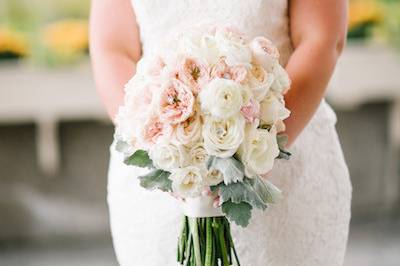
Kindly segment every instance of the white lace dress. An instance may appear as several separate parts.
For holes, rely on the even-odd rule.
[[[335,128],[336,117],[330,107],[323,101],[312,120],[291,148],[293,155],[290,161],[278,161],[269,179],[283,191],[283,200],[265,212],[254,212],[250,225],[245,229],[233,226],[233,233],[240,257],[243,266],[342,266],[346,247],[350,216],[351,186],[347,169]],[[112,234],[117,257],[121,266],[166,266],[175,265],[176,244],[181,218],[181,211],[173,198],[163,192],[148,192],[140,187],[136,177],[144,171],[138,168],[125,166],[121,157],[112,146],[109,174],[108,199],[110,210]],[[156,45],[174,32],[189,25],[205,20],[235,24],[251,38],[262,34],[273,40],[278,46],[282,56],[282,63],[286,63],[292,51],[291,42],[289,37],[287,1],[281,0],[132,0],[139,27],[144,57]]]

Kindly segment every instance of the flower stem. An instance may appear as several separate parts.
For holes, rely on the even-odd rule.
[[[189,221],[191,233],[193,236],[194,257],[195,262],[197,266],[202,266],[201,253],[200,248],[199,231],[197,218],[190,218]]]
[[[211,220],[210,218],[206,218],[206,250],[205,261],[205,265],[203,266],[212,266],[212,258],[213,248],[212,243],[213,245],[212,236]]]

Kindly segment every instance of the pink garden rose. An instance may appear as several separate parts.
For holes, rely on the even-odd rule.
[[[191,88],[193,93],[195,94],[199,93],[201,89],[210,79],[209,74],[209,69],[206,63],[204,63],[197,59],[189,57],[185,57],[179,66],[178,72],[178,76],[180,80],[186,84]]]
[[[241,83],[245,81],[247,76],[247,69],[243,66],[235,66],[231,67],[227,65],[224,59],[225,58],[221,58],[219,62],[212,68],[211,73],[211,77],[214,78],[223,78],[233,80],[239,83]]]
[[[171,125],[162,122],[157,115],[153,115],[146,121],[141,131],[141,139],[144,145],[151,145],[156,143],[158,139],[162,137],[167,138],[171,136],[173,129]]]
[[[195,98],[192,92],[189,87],[179,80],[175,79],[171,79],[164,84],[161,89],[159,101],[159,113],[161,121],[171,124],[177,124],[184,121],[192,115]]]
[[[242,114],[245,118],[247,122],[253,123],[260,115],[260,106],[259,102],[255,101],[252,98],[249,103],[241,108],[241,112]]]

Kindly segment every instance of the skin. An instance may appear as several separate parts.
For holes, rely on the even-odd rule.
[[[291,111],[291,116],[285,121],[287,134],[289,138],[288,146],[292,144],[308,123],[317,109],[325,93],[326,88],[345,43],[347,19],[347,0],[290,0],[289,4],[290,24],[292,42],[295,49],[286,68],[292,81],[292,87],[285,96],[287,106]],[[90,27],[90,48],[94,75],[98,91],[110,117],[114,119],[119,107],[123,102],[124,93],[123,88],[125,83],[134,75],[136,62],[141,58],[141,46],[138,26],[129,0],[92,0]]]

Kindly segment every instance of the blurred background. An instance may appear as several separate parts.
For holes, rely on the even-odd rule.
[[[0,0],[0,266],[84,266],[116,265],[110,236],[106,200],[106,179],[108,159],[108,147],[112,140],[113,129],[105,114],[97,97],[91,75],[88,54],[88,28],[87,17],[90,0]],[[382,266],[400,265],[400,68],[400,0],[350,0],[350,7],[348,44],[328,90],[327,99],[337,112],[338,118],[337,127],[351,174],[353,186],[353,215],[346,266]]]

